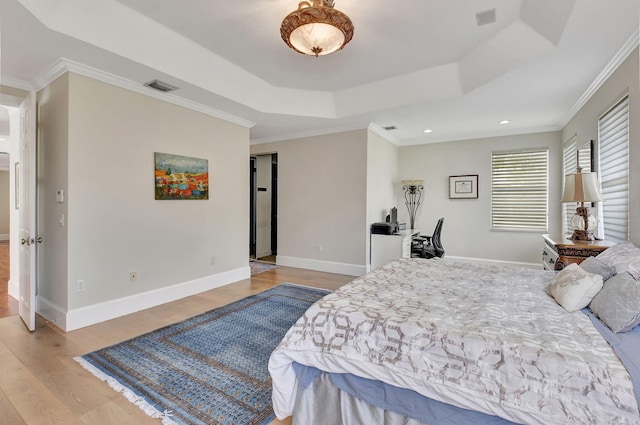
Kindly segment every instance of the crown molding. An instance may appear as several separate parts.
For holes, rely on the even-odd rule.
[[[173,104],[239,125],[245,127],[250,128],[256,125],[256,123],[211,107],[195,102],[191,101],[169,93],[156,92],[141,84],[95,68],[64,58],[61,58],[46,69],[37,77],[33,80],[33,87],[38,91],[46,87],[66,72],[70,72],[94,79],[109,84],[150,97]]]
[[[571,108],[562,124],[562,128],[566,125],[590,99],[597,91],[612,75],[617,69],[639,45],[640,41],[640,28],[637,28],[625,43],[618,51],[597,77],[577,101],[575,105]]]
[[[313,130],[285,135],[256,139],[252,139],[250,143],[252,145],[256,145],[275,142],[319,136],[327,135],[345,132],[366,129],[362,126],[356,125],[347,126]]]
[[[430,144],[450,142],[458,142],[483,139],[505,137],[532,134],[551,132],[560,132],[562,127],[555,125],[550,126],[538,127],[528,127],[499,131],[475,132],[471,134],[467,133],[455,135],[451,137],[441,138],[430,138],[427,140],[423,138],[416,138],[404,141],[399,147],[405,147]]]
[[[337,127],[326,129],[314,130],[281,136],[258,139],[251,140],[251,145],[255,145],[302,138],[326,135],[365,129],[364,127],[353,125],[355,126],[349,126]],[[375,123],[372,122],[365,128],[371,131],[396,146],[400,146],[400,142],[396,138],[389,134],[389,132]]]
[[[390,134],[388,130],[386,130],[380,126],[372,122],[371,122],[368,127],[368,131],[369,130],[396,146],[400,146],[400,142],[394,137]]]
[[[0,85],[26,91],[30,91],[34,89],[33,85],[25,81],[16,79],[10,77],[0,76]]]

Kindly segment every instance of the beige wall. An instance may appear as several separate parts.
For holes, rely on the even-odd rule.
[[[60,306],[70,310],[84,308],[141,294],[152,294],[161,289],[248,267],[248,201],[249,129],[197,112],[74,74],[66,74],[40,93],[40,131],[44,169],[41,209],[45,217],[41,232],[47,242],[46,259],[41,270],[41,295]],[[154,196],[154,151],[209,159],[209,201],[155,201]],[[64,204],[55,203],[56,189],[65,189],[66,197]],[[76,291],[77,280],[84,280],[86,289],[80,293]],[[129,274],[134,270],[138,275],[136,283],[129,282]],[[58,222],[61,214],[65,214],[64,226]]]
[[[399,186],[398,179],[398,147],[388,141],[373,131],[368,130],[367,156],[367,181],[366,185],[367,201],[367,220],[365,229],[366,235],[366,252],[370,253],[370,245],[369,230],[372,223],[384,221],[391,208],[397,207],[398,211],[404,208],[404,204],[399,204],[396,198],[396,192]],[[366,264],[370,265],[370,258],[368,254]]]
[[[629,94],[629,108],[630,156],[629,160],[630,168],[630,240],[640,247],[640,190],[637,190],[640,186],[640,118],[639,59],[637,48],[621,65],[613,74],[594,94],[590,99],[569,122],[562,131],[562,141],[568,141],[571,136],[575,134],[579,144],[591,140],[598,141],[598,118],[627,93]]]
[[[521,263],[539,263],[543,241],[540,233],[495,231],[490,230],[491,192],[491,151],[547,147],[550,153],[549,174],[550,187],[549,192],[549,231],[554,232],[559,229],[559,208],[554,208],[561,196],[561,141],[560,132],[539,133],[403,147],[399,148],[399,179],[424,179],[424,198],[416,217],[416,228],[430,236],[440,216],[445,218],[442,233],[442,241],[448,257],[459,257]],[[449,199],[449,175],[479,174],[478,199]],[[408,212],[403,203],[402,192],[398,191],[398,213],[402,220],[408,220]]]
[[[6,240],[8,240],[10,231],[10,208],[11,204],[10,187],[10,174],[8,170],[0,170],[0,235]]]
[[[38,205],[38,225],[39,235],[43,237],[44,243],[38,248],[38,296],[47,300],[61,310],[65,311],[69,308],[68,259],[68,235],[67,230],[68,202],[60,203],[55,202],[56,190],[62,189],[68,192],[68,165],[69,155],[68,148],[69,126],[69,74],[65,74],[38,93],[38,148],[39,152]],[[67,198],[74,195],[67,193]],[[94,249],[99,250],[99,243]]]
[[[366,256],[365,238],[367,234],[365,226],[366,216],[367,130],[354,131],[251,146],[251,154],[278,153],[278,264],[344,273],[360,274],[364,271]]]

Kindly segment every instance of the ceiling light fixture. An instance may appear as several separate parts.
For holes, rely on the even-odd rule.
[[[503,120],[498,123],[502,125],[503,125],[511,123],[510,122],[510,120]]]
[[[424,133],[430,133],[434,130],[428,129],[423,130]]]
[[[342,49],[353,37],[354,28],[351,19],[341,11],[334,9],[334,0],[313,0],[300,2],[297,9],[285,17],[281,25],[281,36],[287,45],[300,53],[317,56],[329,54]]]

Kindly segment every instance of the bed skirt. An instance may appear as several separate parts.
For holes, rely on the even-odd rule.
[[[304,389],[300,388],[296,400],[293,416],[292,425],[368,425],[372,424],[381,425],[436,425],[434,424],[426,424],[391,411],[382,409],[364,402],[352,395],[336,387],[330,380],[328,374],[322,374]]]

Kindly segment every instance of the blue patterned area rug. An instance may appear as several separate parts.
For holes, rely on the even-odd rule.
[[[210,424],[241,425],[267,424],[274,419],[271,402],[271,380],[268,370],[268,358],[286,332],[309,307],[330,291],[292,284],[284,284],[186,320],[76,358],[81,365],[136,404],[152,417],[161,418],[163,424],[198,425]]]

